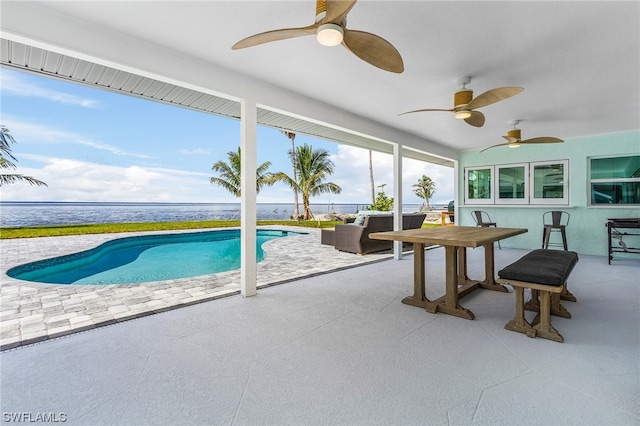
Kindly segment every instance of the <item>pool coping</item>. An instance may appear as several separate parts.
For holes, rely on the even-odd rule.
[[[21,264],[86,250],[108,241],[125,237],[160,234],[190,233],[239,228],[209,228],[205,229],[104,234],[0,240],[1,253],[0,298],[0,351],[3,351],[105,326],[240,294],[240,270],[188,278],[137,284],[107,285],[100,286],[88,285],[37,284],[12,278],[7,275],[8,270]],[[391,259],[394,255],[389,252],[363,255],[341,252],[332,247],[320,244],[320,229],[269,225],[257,229],[285,230],[299,234],[267,241],[263,246],[266,256],[257,266],[258,277],[257,288],[260,289],[322,274]]]

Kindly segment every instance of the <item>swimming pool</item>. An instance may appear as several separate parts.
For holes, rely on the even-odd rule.
[[[240,269],[240,229],[188,233],[150,235],[121,238],[104,243],[92,249],[72,254],[25,264],[10,269],[6,274],[13,278],[33,282],[52,284],[79,284],[88,285],[131,284],[156,281],[161,281],[205,275]],[[294,232],[278,230],[257,230],[257,250],[256,263],[264,259],[262,244],[269,240],[298,234]]]

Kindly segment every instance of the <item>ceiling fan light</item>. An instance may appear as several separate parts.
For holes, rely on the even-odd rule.
[[[455,116],[456,119],[466,119],[470,117],[471,117],[471,112],[467,110],[460,110],[462,111],[457,111],[454,116]]]
[[[509,143],[508,146],[510,148],[517,148],[521,146],[520,143],[516,142],[512,142],[514,143]]]
[[[331,47],[342,43],[344,31],[339,25],[329,23],[319,26],[316,32],[317,36],[317,41],[322,45]]]

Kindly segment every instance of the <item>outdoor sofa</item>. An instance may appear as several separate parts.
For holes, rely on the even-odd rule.
[[[333,233],[333,241],[335,249],[342,251],[353,253],[363,254],[392,249],[393,245],[393,241],[375,240],[369,238],[369,234],[377,232],[393,231],[393,214],[370,214],[368,215],[359,215],[353,223],[337,224]],[[403,213],[403,229],[417,229],[421,227],[426,217],[426,213]],[[326,230],[327,235],[332,230]]]

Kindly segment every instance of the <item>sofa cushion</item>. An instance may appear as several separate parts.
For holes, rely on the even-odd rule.
[[[364,223],[366,216],[375,215],[385,214],[389,214],[389,212],[380,211],[372,210],[363,210],[359,211],[357,216],[353,223],[355,225],[362,226]]]

